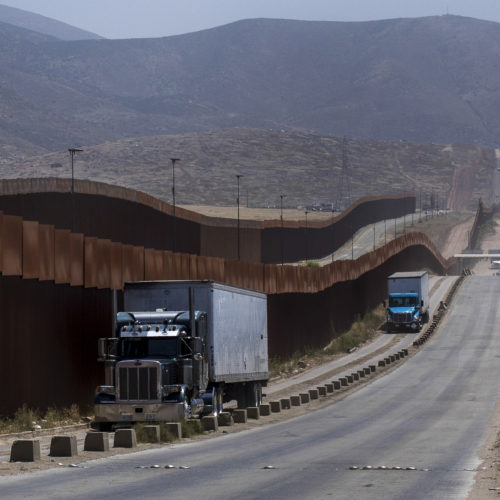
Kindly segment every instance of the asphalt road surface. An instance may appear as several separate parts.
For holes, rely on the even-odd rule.
[[[89,462],[82,468],[61,468],[20,476],[0,478],[0,498],[84,498],[261,499],[265,498],[308,499],[465,499],[479,461],[477,454],[500,388],[500,278],[496,276],[472,276],[465,281],[438,333],[417,354],[388,374],[333,405],[289,421],[217,438]],[[175,465],[172,469],[165,469],[166,464]],[[363,470],[366,465],[374,469]]]

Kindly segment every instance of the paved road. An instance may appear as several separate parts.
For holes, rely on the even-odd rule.
[[[355,366],[351,366],[344,372],[338,374],[335,378],[349,374],[362,368],[385,356],[379,351],[384,348],[387,354],[406,348],[412,344],[417,335],[411,333],[397,334],[384,334],[379,335],[374,341],[363,346],[352,354],[344,356],[334,361],[322,365],[316,368],[278,382],[272,384],[264,390],[269,400],[277,394],[283,395],[283,391],[290,389],[295,385],[304,383],[308,380],[315,379],[334,370],[336,370],[349,363],[360,360],[360,364]],[[448,276],[444,277],[434,276],[429,279],[430,295],[430,319],[436,311],[440,304],[445,298],[449,290],[458,277],[454,276]],[[397,340],[397,344],[393,346],[392,341],[395,337]],[[324,382],[330,382],[331,378],[327,377]]]
[[[458,293],[439,333],[414,356],[387,375],[331,406],[292,420],[214,439],[89,462],[82,469],[60,469],[40,472],[21,477],[0,478],[0,498],[166,498],[243,499],[281,498],[294,499],[455,499],[464,498],[472,483],[473,470],[479,463],[477,452],[489,421],[500,386],[500,295],[500,278],[493,276],[474,276],[467,279]],[[417,470],[349,470],[353,466],[413,467]],[[140,469],[136,466],[174,464],[176,469]],[[187,465],[191,469],[179,469],[178,465]],[[271,464],[275,469],[264,469]]]

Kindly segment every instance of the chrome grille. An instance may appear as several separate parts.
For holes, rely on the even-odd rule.
[[[158,369],[154,366],[121,366],[119,369],[119,389],[118,387],[119,400],[134,401],[158,400]]]
[[[411,322],[412,318],[412,314],[410,313],[394,313],[393,316],[393,322],[398,323],[407,323]]]

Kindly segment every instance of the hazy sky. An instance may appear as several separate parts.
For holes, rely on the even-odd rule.
[[[37,13],[110,38],[160,37],[184,33],[217,26],[241,19],[262,17],[310,20],[359,21],[403,17],[416,17],[434,15],[441,15],[447,13],[500,22],[500,0],[174,0],[0,0],[0,4],[11,6]]]

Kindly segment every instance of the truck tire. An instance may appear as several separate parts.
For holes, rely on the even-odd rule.
[[[223,395],[222,388],[218,386],[214,386],[212,389],[212,415],[215,416],[219,415],[223,410]]]

